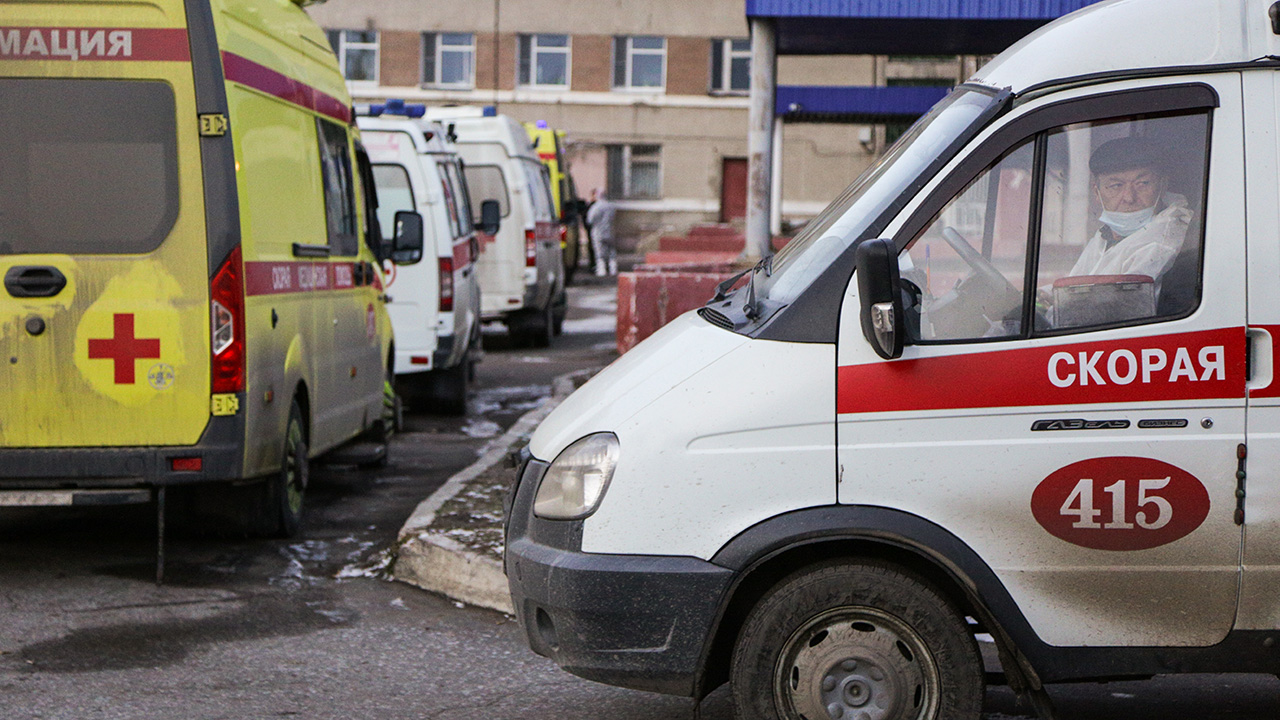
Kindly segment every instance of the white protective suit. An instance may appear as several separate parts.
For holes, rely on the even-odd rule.
[[[1121,239],[1109,248],[1104,234],[1110,235],[1109,228],[1103,227],[1090,239],[1070,272],[1069,276],[1102,275],[1145,275],[1155,280],[1157,298],[1159,294],[1161,276],[1167,271],[1182,248],[1194,213],[1188,206],[1185,196],[1174,193],[1165,193],[1161,201],[1165,208],[1153,217],[1144,227]]]

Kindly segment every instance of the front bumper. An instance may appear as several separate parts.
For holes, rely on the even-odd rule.
[[[704,654],[734,572],[702,560],[688,557],[603,555],[581,552],[581,521],[549,521],[532,516],[533,497],[548,464],[533,459],[525,463],[509,503],[505,563],[514,608],[533,651],[555,660],[565,670],[590,680],[636,689],[689,696],[694,694]]]

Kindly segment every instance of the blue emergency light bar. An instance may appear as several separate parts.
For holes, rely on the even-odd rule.
[[[482,112],[482,117],[497,117],[497,111],[495,106],[484,106]]]
[[[421,118],[425,116],[426,108],[425,104],[406,104],[404,100],[392,98],[387,100],[384,104],[372,104],[368,106],[367,115],[371,117],[377,117],[385,114],[403,116],[411,118]]]

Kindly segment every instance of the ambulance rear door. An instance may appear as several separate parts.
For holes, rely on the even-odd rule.
[[[0,36],[0,273],[5,286],[0,292],[0,447],[95,447],[189,445],[198,442],[210,416],[210,259],[207,254],[201,158],[189,39],[180,1],[114,4],[108,15],[97,5],[6,2]]]
[[[982,134],[889,225],[904,290],[906,346],[899,359],[881,360],[863,334],[857,270],[845,296],[839,337],[837,418],[840,503],[891,507],[937,524],[976,552],[997,577],[1041,640],[1057,646],[1207,646],[1221,641],[1232,627],[1236,611],[1242,531],[1235,521],[1237,452],[1245,431],[1244,187],[1241,77],[1235,73],[1116,83],[1064,91],[1024,103]],[[1124,138],[1155,150],[1147,160],[1158,180],[1127,180],[1122,192],[1148,192],[1159,199],[1144,227],[1180,248],[1153,276],[1100,276],[1076,266],[1086,244],[1100,238],[1100,191],[1089,163],[1107,143]]]

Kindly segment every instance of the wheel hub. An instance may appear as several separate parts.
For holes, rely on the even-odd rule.
[[[899,620],[872,608],[841,608],[816,616],[794,634],[780,658],[778,673],[780,696],[787,718],[846,720],[915,720],[930,717],[937,700],[937,673],[923,642],[911,628]]]

